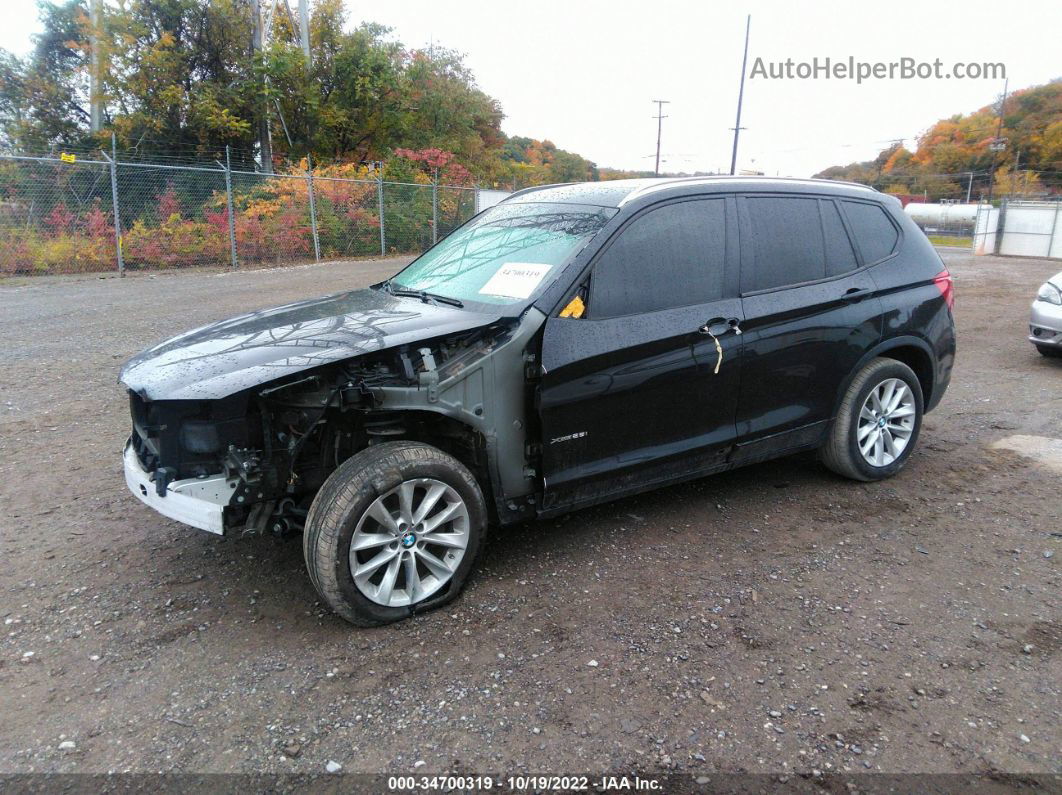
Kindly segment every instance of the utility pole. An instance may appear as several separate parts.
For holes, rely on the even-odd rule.
[[[99,132],[102,126],[101,71],[101,60],[100,56],[102,15],[101,10],[101,0],[90,0],[90,44],[91,48],[90,57],[90,131],[94,133]]]
[[[1010,189],[1012,194],[1013,194],[1015,186],[1014,180],[1019,172],[1021,171],[1020,166],[1020,161],[1021,151],[1019,147],[1016,151],[1015,163],[1011,179]],[[1024,199],[1024,186],[1022,192]]]
[[[884,166],[887,161],[882,161],[879,154],[878,162],[877,165],[878,165],[875,179],[872,185],[873,188],[880,189],[881,178]],[[892,145],[884,151],[894,152],[903,146],[905,139],[901,138],[902,139],[894,139],[891,143]]]
[[[1002,150],[1003,146],[1001,133],[1002,133],[1005,103],[1007,98],[1009,80],[1005,80],[1004,90],[999,109],[997,131],[995,138],[991,146],[993,154],[992,159],[988,192],[987,203],[991,205],[993,194],[997,157],[996,153]]]
[[[273,173],[271,138],[269,123],[269,114],[268,99],[266,95],[266,79],[263,73],[261,88],[263,94],[262,101],[262,114],[258,123],[258,139],[262,170],[266,173]],[[264,49],[264,37],[262,23],[261,0],[251,0],[251,6],[253,29],[253,39],[252,44],[256,63],[260,66],[264,65],[263,53]]]
[[[972,186],[974,173],[971,171],[968,178],[968,187],[966,197],[966,203],[969,204],[971,199],[972,190]]]
[[[109,157],[101,148],[101,152],[109,165],[112,194],[112,209],[115,238],[117,264],[119,275],[124,277],[125,273],[124,260],[122,248],[122,239],[119,196],[117,180],[117,160],[116,137],[112,130],[111,135],[111,153]]]
[[[308,0],[299,0],[298,4],[299,16],[300,38],[306,62],[308,70],[311,62],[309,30],[309,21]]]
[[[735,126],[733,129],[734,134],[731,167],[729,173],[733,176],[736,172],[736,163],[738,148],[739,134],[742,129],[741,124],[741,116],[743,100],[743,92],[746,72],[749,38],[751,22],[751,15],[747,15],[747,19],[745,41],[740,83]]]
[[[655,172],[655,176],[660,177],[660,161],[661,145],[662,119],[667,117],[662,114],[662,108],[663,104],[670,104],[670,102],[665,100],[651,100],[658,105],[658,115],[655,117],[658,121],[658,132],[656,149]]]

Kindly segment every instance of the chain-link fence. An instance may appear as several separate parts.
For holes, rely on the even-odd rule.
[[[168,165],[80,159],[64,155],[60,158],[0,156],[0,274],[49,274],[206,266],[270,266],[304,262],[420,253],[473,215],[479,205],[477,188],[383,181],[366,172],[356,177],[337,176],[330,167],[281,175],[233,170],[218,162],[217,167]]]
[[[85,161],[69,163],[58,160],[19,158],[0,158],[0,274],[27,273],[61,273],[116,270],[118,266],[111,177],[111,171],[107,162]]]

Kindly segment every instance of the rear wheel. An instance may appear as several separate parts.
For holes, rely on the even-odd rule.
[[[310,577],[319,594],[339,615],[358,626],[373,626],[400,620],[419,610],[440,606],[457,596],[474,565],[486,528],[486,509],[482,493],[472,473],[455,458],[432,446],[410,442],[393,442],[370,447],[344,462],[325,482],[309,510],[304,537],[304,553]]]
[[[826,443],[821,449],[821,457],[825,465],[838,474],[861,481],[879,480],[896,474],[908,460],[917,442],[923,415],[923,398],[920,383],[912,370],[901,362],[886,358],[878,358],[869,363],[856,377],[846,392]]]

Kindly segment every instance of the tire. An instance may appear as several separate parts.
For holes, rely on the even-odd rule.
[[[451,601],[460,592],[477,560],[487,528],[487,512],[483,494],[473,474],[460,461],[434,447],[416,442],[398,441],[371,446],[342,463],[327,479],[313,501],[306,520],[303,545],[308,574],[317,592],[340,617],[360,627],[388,624]],[[410,524],[433,494],[438,495],[419,525]],[[378,559],[387,561],[365,574]],[[356,534],[359,548],[350,554]],[[435,520],[442,522],[437,528],[428,529]],[[409,494],[405,507],[402,502],[407,489]]]
[[[821,461],[832,471],[850,479],[869,482],[891,477],[902,469],[917,444],[923,418],[923,397],[920,383],[911,368],[899,361],[887,358],[875,358],[859,372],[846,391],[825,443],[820,450]],[[875,405],[880,405],[882,397],[893,397],[904,398],[882,424]],[[864,454],[860,443],[861,437],[864,444],[871,443],[870,453]],[[900,450],[898,445],[903,432],[908,433]],[[899,382],[907,388],[908,393],[901,392]],[[871,392],[877,392],[878,401],[871,398]],[[894,391],[890,394],[886,387],[893,384]],[[870,415],[861,415],[866,405]],[[890,447],[899,454],[890,454]],[[877,439],[882,438],[880,449]]]
[[[1035,345],[1036,348],[1041,355],[1048,358],[1062,358],[1062,348],[1050,347],[1043,345]]]

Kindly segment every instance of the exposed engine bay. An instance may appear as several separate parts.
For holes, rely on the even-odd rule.
[[[129,391],[133,424],[130,446],[160,499],[191,481],[223,482],[230,496],[223,508],[223,530],[286,532],[300,530],[314,495],[332,471],[350,456],[370,445],[397,439],[424,441],[448,452],[482,475],[484,484],[498,480],[498,473],[488,470],[488,449],[499,409],[493,390],[484,390],[483,367],[492,354],[512,340],[522,321],[512,319],[410,345],[398,346],[304,372],[216,400],[147,400],[134,390]],[[520,384],[519,407],[510,399],[504,413],[523,412],[530,392]],[[527,334],[521,336],[516,354],[522,356]]]

